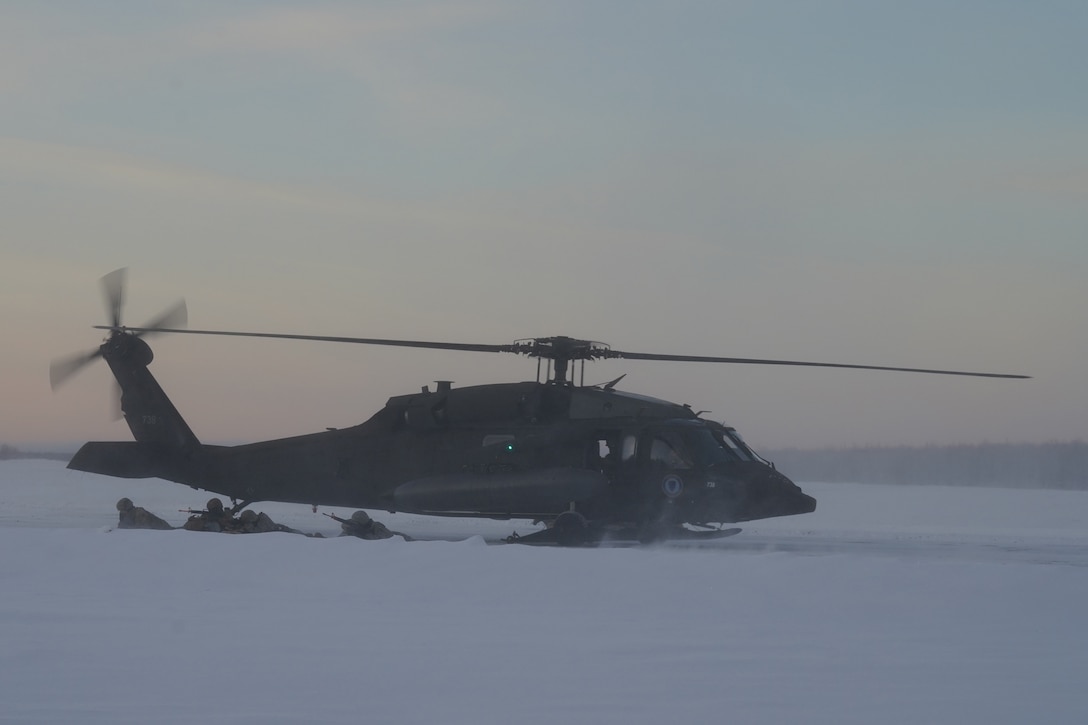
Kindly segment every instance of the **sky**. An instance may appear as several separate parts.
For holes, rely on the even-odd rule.
[[[49,360],[99,345],[106,320],[97,279],[116,268],[130,268],[125,323],[138,326],[184,296],[193,328],[490,343],[555,334],[597,340],[627,351],[803,360],[1027,374],[1032,380],[994,380],[860,371],[609,361],[587,367],[587,384],[627,375],[618,388],[688,404],[739,428],[757,448],[1066,441],[1086,437],[1088,218],[1088,96],[1083,91],[1088,6],[1078,2],[294,2],[8,2],[0,6],[0,333],[0,442],[21,445],[129,438],[125,425],[110,418],[112,387],[105,364],[87,370],[54,393],[48,383]],[[159,336],[152,370],[202,441],[255,441],[361,423],[393,396],[442,378],[464,385],[533,379],[537,365],[520,357],[254,340]]]

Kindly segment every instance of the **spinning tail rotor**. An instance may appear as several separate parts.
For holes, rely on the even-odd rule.
[[[140,453],[123,453],[113,444],[89,444],[81,450],[80,469],[123,476],[160,475],[147,473],[146,460],[177,454],[188,455],[199,449],[200,443],[161,388],[148,369],[154,354],[142,337],[161,328],[180,329],[187,324],[187,310],[183,300],[170,307],[143,328],[133,329],[122,325],[122,311],[125,295],[125,269],[119,269],[103,277],[101,283],[110,323],[102,328],[109,331],[105,340],[96,350],[56,360],[50,366],[50,380],[54,389],[100,357],[108,364],[119,388],[119,394],[114,398],[120,403],[120,411],[133,434]],[[155,456],[146,453],[153,448]]]
[[[122,325],[122,313],[124,305],[126,269],[120,268],[102,277],[100,281],[110,325],[101,327],[110,333],[101,346],[93,350],[53,360],[50,366],[50,384],[54,390],[92,362],[107,355],[118,358],[137,355],[148,358],[144,365],[150,362],[150,349],[138,339],[162,329],[183,329],[187,324],[187,308],[184,300],[179,301],[142,327],[129,329]]]

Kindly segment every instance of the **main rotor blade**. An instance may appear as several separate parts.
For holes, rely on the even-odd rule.
[[[210,330],[173,329],[162,327],[147,327],[143,328],[124,328],[130,332],[142,333],[157,332],[188,334],[316,341],[481,352],[505,352],[535,355],[527,344],[508,344],[504,345],[401,340],[331,336]],[[1027,379],[1031,376],[1006,374],[884,366],[781,360],[704,356],[627,352],[600,348],[594,350],[586,358],[613,358],[638,360],[696,362],[820,367],[907,372],[997,378]],[[563,358],[568,360],[581,359],[572,356]],[[98,329],[110,329],[100,325]]]
[[[124,302],[126,268],[120,268],[102,277],[100,281],[112,327],[107,329],[119,328],[121,324],[121,313]]]
[[[146,330],[149,332],[143,334],[149,334],[162,328],[164,328],[160,331],[165,331],[169,328],[185,328],[188,322],[187,313],[187,307],[184,299],[177,301],[173,307],[169,308],[156,318],[143,326],[140,330]]]
[[[52,361],[50,365],[50,385],[54,390],[81,369],[102,355],[97,349],[89,353],[84,353],[64,358],[59,358]]]
[[[642,360],[745,364],[818,367],[891,371],[996,378],[1029,379],[1030,376],[1023,375],[913,368],[901,367],[866,365],[781,360],[662,354],[628,352],[610,350],[600,357]]]
[[[128,332],[147,333],[151,332],[220,336],[226,336],[332,342],[404,347],[452,350],[476,352],[518,352],[513,345],[500,345],[383,339],[291,334],[230,331],[177,329],[150,326],[138,328],[125,328]],[[99,329],[110,329],[103,326],[95,326]]]

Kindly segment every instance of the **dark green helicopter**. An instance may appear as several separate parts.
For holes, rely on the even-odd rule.
[[[89,353],[53,362],[50,372],[54,388],[92,360],[105,359],[121,388],[121,410],[135,442],[86,442],[68,464],[71,469],[125,478],[161,478],[230,497],[236,511],[260,500],[449,516],[532,519],[547,524],[546,536],[562,544],[578,544],[618,530],[633,531],[641,539],[737,533],[721,524],[813,512],[817,502],[747,446],[735,429],[702,418],[688,406],[614,389],[619,379],[598,387],[573,383],[571,364],[595,359],[619,359],[829,367],[1007,378],[1027,376],[812,362],[624,352],[600,343],[566,337],[537,338],[496,345],[185,329],[187,314],[184,301],[143,327],[131,328],[121,325],[125,269],[101,278],[111,320],[104,344]],[[367,421],[354,427],[236,446],[201,444],[150,372],[153,353],[142,337],[149,333],[178,333],[319,341],[527,355],[538,359],[536,381],[453,388],[447,381],[411,394],[394,396]]]

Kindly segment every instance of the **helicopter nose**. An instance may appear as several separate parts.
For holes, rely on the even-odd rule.
[[[790,479],[776,471],[777,480],[776,487],[780,493],[778,502],[783,512],[776,515],[790,515],[810,513],[816,510],[816,499],[805,493]]]
[[[793,499],[793,506],[796,509],[785,515],[810,513],[814,512],[816,508],[816,499],[809,495],[799,489]]]
[[[774,471],[764,479],[763,485],[756,489],[758,493],[752,498],[749,519],[768,518],[803,514],[815,511],[817,502],[815,498],[805,493],[787,477]]]
[[[719,479],[712,488],[717,491],[717,505],[711,506],[724,522],[738,522],[810,513],[816,509],[816,499],[805,493],[787,477],[769,465],[757,462],[743,462],[718,467],[711,472]]]

